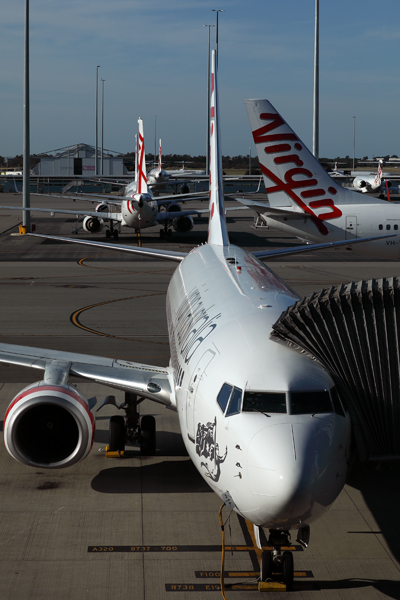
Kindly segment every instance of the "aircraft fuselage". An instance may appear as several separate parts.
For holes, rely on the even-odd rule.
[[[170,282],[167,298],[167,311],[176,402],[184,443],[193,462],[206,481],[220,497],[227,492],[236,506],[236,510],[254,523],[264,527],[287,530],[309,523],[329,507],[340,492],[345,482],[350,449],[350,420],[347,414],[337,415],[332,407],[325,412],[299,411],[295,398],[322,395],[326,398],[334,384],[328,374],[311,360],[275,343],[268,338],[273,324],[284,310],[299,298],[271,271],[254,257],[235,246],[223,247],[204,245],[192,251],[176,270]],[[260,396],[267,400],[263,412],[256,408]],[[273,410],[265,408],[270,400],[275,403]]]
[[[396,235],[393,237],[357,245],[356,252],[369,256],[386,259],[398,259],[400,255],[400,208],[397,204],[376,200],[376,203],[360,203],[336,205],[336,210],[342,214],[338,217],[333,219],[327,219],[323,221],[327,231],[326,235],[321,232],[311,218],[291,220],[289,215],[287,220],[273,218],[265,215],[264,220],[268,226],[286,233],[317,243],[334,241],[391,234]],[[262,213],[262,208],[258,212]]]

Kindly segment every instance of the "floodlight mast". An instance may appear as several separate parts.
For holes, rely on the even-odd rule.
[[[23,209],[30,209],[30,108],[29,85],[29,0],[25,0],[25,23],[24,46],[24,83],[23,128]],[[31,230],[30,210],[23,210],[22,221],[25,233]]]

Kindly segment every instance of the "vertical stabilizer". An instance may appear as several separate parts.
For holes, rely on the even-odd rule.
[[[138,180],[138,136],[136,133],[135,138],[135,172],[134,170],[135,175],[134,179],[136,183]]]
[[[216,61],[216,54],[213,49],[212,56],[211,89],[211,96],[209,122],[210,132],[210,161],[209,174],[210,180],[209,203],[209,220],[208,243],[216,245],[225,246],[229,245],[225,216],[222,168],[222,162],[220,142],[219,113]]]
[[[338,218],[343,214],[337,206],[354,202],[356,192],[348,190],[337,184],[328,174],[269,101],[264,99],[245,100],[253,136],[266,189],[271,207],[291,209],[299,212],[303,211],[310,215],[322,233],[326,235],[327,231],[323,221]]]
[[[379,161],[378,169],[377,174],[374,181],[374,185],[378,187],[381,186],[382,175],[383,167],[383,162],[381,161]]]
[[[143,121],[140,117],[138,120],[139,129],[138,136],[138,163],[137,186],[137,194],[143,194],[148,193],[147,180],[146,168],[144,138]]]

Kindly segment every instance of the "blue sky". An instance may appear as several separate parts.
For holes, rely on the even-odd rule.
[[[163,153],[204,154],[206,141],[207,29],[203,24],[215,24],[214,8],[224,9],[219,18],[219,83],[223,155],[230,155],[255,153],[243,100],[247,98],[268,98],[309,148],[312,144],[313,62],[315,0],[181,0],[68,0],[30,0],[31,92],[31,153],[39,153],[81,142],[95,144],[95,87],[96,65],[100,65],[99,78],[105,79],[105,104],[104,147],[123,152],[133,151],[138,116],[144,119],[147,152],[154,152],[154,121],[157,114],[157,138],[162,137]],[[400,4],[398,0],[334,0],[320,0],[320,156],[353,155],[353,116],[356,116],[356,156],[394,154],[400,155],[399,109],[400,103]],[[0,105],[0,155],[11,156],[22,153],[24,0],[15,0],[2,5],[0,30],[1,68]],[[215,28],[211,28],[213,47],[215,40]]]

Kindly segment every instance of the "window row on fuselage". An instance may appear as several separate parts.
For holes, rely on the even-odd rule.
[[[386,230],[391,230],[392,225],[390,224],[386,224]],[[393,230],[398,230],[398,224],[394,224],[393,226]],[[378,228],[380,229],[378,230],[383,230],[383,224],[379,224]]]
[[[269,391],[245,391],[235,386],[228,383],[224,383],[217,397],[217,402],[222,412],[226,417],[245,412],[255,412],[299,415],[306,414],[329,413],[334,412],[341,416],[345,416],[345,413],[342,402],[336,387],[326,390],[294,391],[287,392]]]

